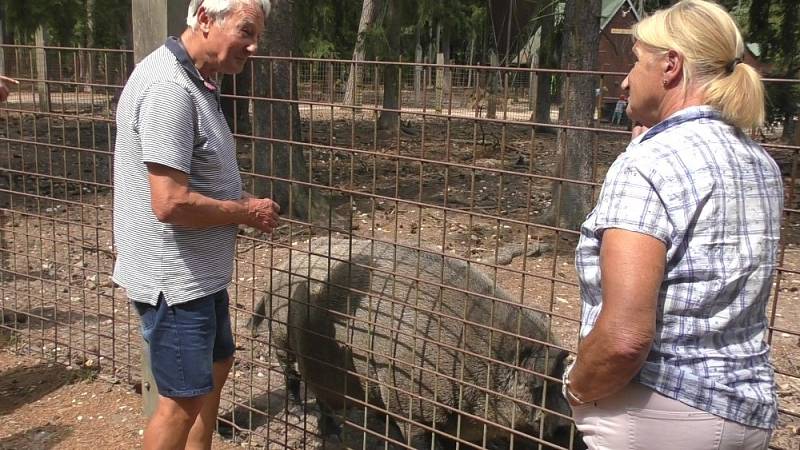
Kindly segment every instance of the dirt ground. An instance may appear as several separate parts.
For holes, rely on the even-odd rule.
[[[0,202],[7,212],[2,219],[4,271],[0,286],[0,330],[18,330],[5,338],[0,352],[0,448],[132,448],[140,446],[144,420],[139,411],[139,339],[137,319],[128,306],[123,291],[110,281],[111,254],[110,128],[103,124],[74,124],[56,119],[17,122],[12,119],[0,129],[19,141],[34,135],[50,145],[13,145],[0,155],[2,166],[14,171],[0,182]],[[552,314],[552,331],[568,349],[576,346],[580,306],[574,268],[574,233],[555,233],[547,227],[530,226],[551,203],[550,181],[527,176],[552,174],[557,160],[557,137],[548,133],[532,137],[529,125],[477,128],[468,121],[408,121],[399,135],[381,135],[367,116],[356,120],[316,112],[319,123],[303,130],[317,144],[356,149],[361,153],[320,149],[309,153],[314,182],[354,194],[336,196],[334,207],[352,218],[353,233],[364,238],[405,241],[471,261],[523,304]],[[317,450],[325,445],[316,435],[318,413],[311,398],[306,412],[286,409],[285,385],[266,335],[254,340],[245,326],[263,293],[270,269],[289,259],[289,247],[299,248],[310,235],[308,226],[288,221],[269,238],[250,231],[241,233],[231,295],[238,358],[221,404],[224,440],[218,437],[214,448],[242,446]],[[775,364],[782,415],[772,443],[777,449],[800,450],[800,326],[800,252],[797,219],[787,215],[783,272],[768,312],[776,329],[770,336]],[[598,182],[625,142],[621,135],[604,135],[597,145],[592,179]],[[251,150],[246,142],[240,148],[240,165],[245,174],[252,168]],[[791,151],[774,153],[783,168],[791,163]],[[75,149],[80,142],[103,151],[83,152]],[[449,161],[450,168],[414,161],[421,158],[429,162]],[[544,243],[543,251],[524,254],[523,243],[530,249]]]
[[[129,449],[141,447],[143,429],[147,420],[142,413],[141,395],[131,385],[111,382],[106,379],[98,379],[96,370],[45,362],[38,358],[11,353],[0,340],[0,446],[1,450],[89,449]],[[216,435],[214,441],[214,449],[241,448]],[[0,339],[7,341],[8,335],[0,335]]]

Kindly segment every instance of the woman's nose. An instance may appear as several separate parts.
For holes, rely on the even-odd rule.
[[[627,91],[629,88],[629,76],[626,76],[625,78],[620,85],[622,89]]]

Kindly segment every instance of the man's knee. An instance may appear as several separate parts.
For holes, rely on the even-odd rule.
[[[156,415],[165,415],[175,420],[184,421],[192,424],[202,408],[206,395],[201,396],[187,397],[168,397],[160,396]]]

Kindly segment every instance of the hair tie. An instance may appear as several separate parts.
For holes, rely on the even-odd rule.
[[[742,63],[742,59],[737,57],[728,64],[726,65],[725,70],[726,68],[726,73],[731,74],[734,70],[736,65]]]

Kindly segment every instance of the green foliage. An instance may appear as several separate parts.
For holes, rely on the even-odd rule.
[[[127,36],[129,25],[131,18],[131,0],[95,0],[94,15],[94,46],[98,48],[115,48],[130,47],[132,44],[128,41],[129,37]]]
[[[295,0],[295,28],[300,31],[297,35],[299,39],[298,48],[304,56],[323,58],[349,58],[355,43],[361,9],[361,0]]]
[[[30,40],[38,25],[43,25],[48,29],[50,45],[71,46],[84,46],[91,41],[95,47],[117,48],[127,42],[126,35],[131,13],[131,0],[95,0],[92,11],[94,32],[90,40],[87,10],[87,0],[7,0],[7,24],[15,29],[25,40]]]
[[[747,23],[742,28],[747,30],[746,41],[758,43],[761,51],[760,61],[769,65],[769,73],[764,75],[775,77],[797,78],[800,73],[800,55],[797,49],[800,44],[800,32],[797,25],[800,14],[800,4],[794,0],[753,0],[748,6]],[[767,84],[767,109],[768,121],[772,122],[792,117],[798,113],[798,103],[800,103],[800,88],[794,84],[780,83]]]
[[[84,9],[82,0],[8,0],[6,5],[7,23],[14,27],[23,36],[31,36],[40,25],[46,26],[55,42],[61,44],[72,43],[75,27],[84,15]]]

